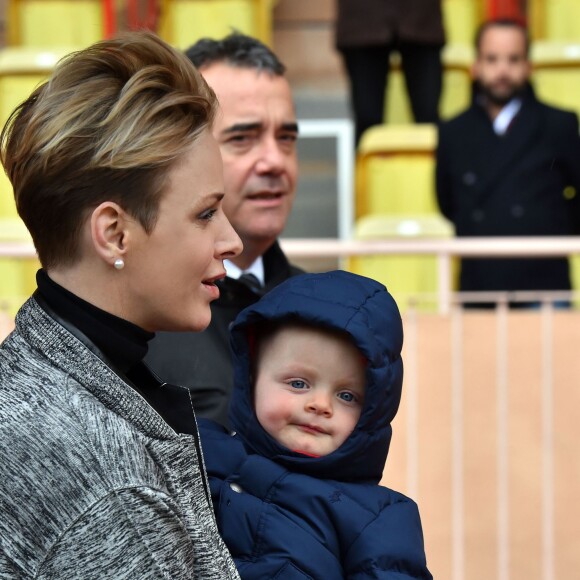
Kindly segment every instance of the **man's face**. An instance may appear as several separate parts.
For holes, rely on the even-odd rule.
[[[297,165],[296,152],[297,124],[289,85],[285,78],[252,69],[236,68],[220,62],[201,70],[203,75],[218,97],[221,109],[214,124],[213,132],[221,151],[224,168],[225,196],[223,208],[228,218],[246,246],[256,245],[267,246],[274,242],[283,230],[292,207],[296,187]]]
[[[483,93],[493,104],[503,106],[522,91],[530,76],[530,64],[527,57],[525,36],[523,31],[516,27],[492,26],[486,30],[481,38],[477,59],[473,68],[474,77]]]

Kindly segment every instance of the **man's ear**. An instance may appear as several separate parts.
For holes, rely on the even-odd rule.
[[[470,68],[470,73],[472,81],[477,79],[478,71],[478,64],[476,59],[471,65]]]
[[[102,203],[93,210],[90,221],[92,243],[98,255],[106,262],[111,265],[114,265],[115,261],[123,258],[126,251],[129,237],[129,221],[126,212],[115,202],[107,201]]]

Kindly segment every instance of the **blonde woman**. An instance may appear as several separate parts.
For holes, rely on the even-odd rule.
[[[12,183],[18,211],[31,234],[42,265],[37,277],[38,289],[17,315],[15,329],[0,349],[0,576],[24,578],[238,578],[233,563],[217,532],[200,451],[195,420],[187,390],[160,383],[141,361],[155,330],[202,331],[210,322],[210,302],[220,295],[215,282],[226,275],[221,261],[239,254],[242,245],[222,211],[223,188],[221,158],[210,132],[216,106],[215,96],[188,59],[149,33],[136,33],[98,43],[61,61],[48,81],[37,89],[13,114],[1,136],[1,160]]]

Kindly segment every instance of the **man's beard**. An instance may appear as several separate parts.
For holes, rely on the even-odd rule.
[[[527,82],[521,85],[510,84],[509,89],[498,92],[493,86],[487,85],[483,85],[480,81],[476,81],[477,92],[490,104],[502,107],[509,103],[514,98],[521,96],[526,86]]]

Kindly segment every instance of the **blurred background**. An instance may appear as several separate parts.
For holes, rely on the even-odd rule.
[[[287,66],[303,137],[299,144],[300,174],[297,200],[284,237],[289,238],[367,239],[404,237],[450,239],[454,232],[436,208],[433,175],[436,130],[430,124],[414,124],[398,54],[393,51],[383,117],[384,123],[367,131],[356,147],[352,142],[348,82],[340,54],[335,47],[336,0],[0,0],[0,122],[47,75],[61,55],[123,29],[150,28],[179,48],[186,48],[202,36],[222,37],[233,29],[257,36],[271,46]],[[580,1],[574,0],[441,0],[446,41],[442,51],[443,85],[439,106],[441,119],[448,119],[469,105],[471,94],[470,67],[474,57],[473,38],[477,26],[486,18],[513,17],[528,23],[532,40],[533,81],[540,100],[580,112]],[[389,284],[396,297],[405,304],[414,295],[438,292],[437,269],[434,258],[408,259],[403,263],[370,257],[351,260],[348,267],[381,279],[381,272],[406,270]],[[9,183],[0,175],[0,241],[26,235],[15,218]],[[14,313],[35,282],[28,271],[12,286],[4,279],[0,291],[3,309]],[[310,256],[307,266],[300,255],[294,260],[312,270],[347,265],[335,256]],[[574,287],[580,287],[580,269],[573,259]],[[456,287],[454,266],[450,267],[449,289]]]

